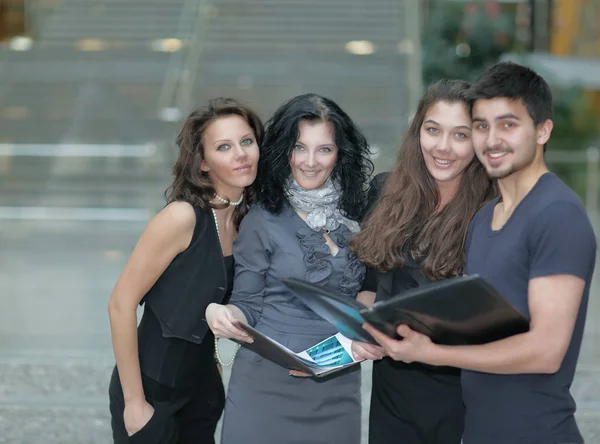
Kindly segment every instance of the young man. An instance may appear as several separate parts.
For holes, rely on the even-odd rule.
[[[584,208],[575,193],[549,171],[544,160],[544,151],[552,130],[552,94],[545,80],[530,69],[511,63],[500,63],[487,70],[472,87],[473,144],[477,155],[490,176],[498,180],[500,196],[482,208],[472,220],[467,238],[465,274],[478,274],[488,281],[511,303],[530,318],[530,331],[488,344],[473,346],[442,346],[434,344],[428,338],[402,325],[397,331],[405,340],[395,341],[366,326],[393,359],[464,368],[462,380],[466,416],[463,444],[575,444],[584,443],[574,419],[575,403],[570,393],[584,328],[589,292],[596,258],[596,239]]]

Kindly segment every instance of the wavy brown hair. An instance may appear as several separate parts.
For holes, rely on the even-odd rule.
[[[228,204],[215,204],[211,202],[215,196],[214,186],[208,174],[201,170],[201,163],[204,158],[204,150],[203,137],[206,130],[211,123],[220,118],[235,115],[242,117],[252,129],[258,146],[261,146],[264,131],[262,121],[254,111],[232,99],[220,97],[210,101],[208,106],[192,111],[185,121],[175,142],[179,148],[179,156],[172,170],[174,177],[173,183],[165,190],[165,197],[168,204],[174,201],[185,201],[196,207],[206,210],[213,208],[225,208]],[[237,229],[243,217],[247,212],[250,205],[254,202],[256,195],[256,188],[253,184],[245,188],[243,201],[234,211],[234,222]]]
[[[484,169],[476,156],[463,172],[458,189],[452,200],[439,211],[440,195],[435,181],[427,169],[420,145],[420,130],[427,112],[432,106],[441,101],[448,103],[462,103],[470,113],[470,102],[467,95],[470,85],[464,81],[444,79],[431,85],[420,102],[403,141],[395,167],[388,176],[376,204],[364,221],[362,231],[353,238],[350,245],[359,258],[368,265],[383,271],[405,266],[410,259],[416,260],[425,275],[434,280],[441,280],[461,273],[464,263],[464,245],[469,222],[482,205],[495,195],[495,184],[488,178]]]

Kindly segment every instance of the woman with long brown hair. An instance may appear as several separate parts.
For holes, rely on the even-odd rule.
[[[362,300],[384,300],[410,288],[460,275],[464,262],[464,244],[469,222],[479,208],[495,194],[495,188],[474,153],[471,137],[470,103],[467,97],[469,83],[456,80],[442,80],[431,85],[421,101],[408,129],[394,169],[388,174],[380,174],[373,180],[370,193],[371,207],[360,231],[349,244],[360,259],[371,269],[363,287]],[[374,363],[369,433],[370,444],[401,442],[405,444],[460,444],[464,423],[464,411],[460,381],[460,369],[431,367],[416,363],[408,364],[385,358]]]
[[[222,98],[211,101],[207,107],[192,112],[185,122],[177,139],[179,157],[173,169],[174,180],[167,192],[167,206],[149,222],[116,284],[109,302],[109,312],[116,365],[111,379],[109,391],[114,443],[213,443],[216,425],[224,407],[224,390],[214,356],[214,338],[203,318],[208,304],[225,302],[232,291],[233,271],[232,245],[241,220],[252,201],[252,185],[255,180],[263,129],[262,122],[254,112],[232,100]],[[137,328],[136,307],[144,303],[144,314]]]

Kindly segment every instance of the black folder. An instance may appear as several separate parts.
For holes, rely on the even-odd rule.
[[[310,308],[322,317],[330,322],[344,335],[354,340],[376,344],[375,340],[362,328],[362,324],[368,323],[393,339],[401,339],[396,331],[398,325],[405,324],[414,330],[426,335],[438,344],[453,345],[483,344],[529,331],[529,320],[498,293],[496,289],[478,275],[456,277],[425,285],[400,293],[385,301],[378,302],[369,308],[355,300],[324,289],[316,285],[295,278],[283,279],[284,284],[289,288]]]
[[[236,326],[244,331],[255,340],[253,343],[249,343],[234,341],[267,359],[285,368],[290,369],[299,370],[312,376],[321,377],[327,376],[333,373],[354,365],[361,361],[356,361],[339,365],[322,366],[312,363],[308,360],[303,358],[289,349],[250,326],[239,321]]]

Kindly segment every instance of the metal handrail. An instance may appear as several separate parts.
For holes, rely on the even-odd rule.
[[[24,4],[25,26],[26,32],[33,40],[37,40],[40,36],[41,30],[46,20],[52,13],[56,6],[50,8],[46,6],[42,8],[37,4],[40,0],[24,0]]]
[[[205,46],[207,36],[209,31],[213,8],[213,0],[200,0],[198,8],[191,39],[190,48],[183,72],[180,86],[175,103],[178,109],[186,112],[190,109],[191,95],[194,85],[197,79],[201,56]]]
[[[176,37],[182,42],[182,46],[181,50],[174,52],[169,59],[164,80],[159,95],[157,107],[159,111],[164,108],[172,107],[181,77],[184,70],[185,58],[185,53],[192,45],[192,34],[194,27],[194,19],[197,15],[198,5],[198,0],[186,0],[182,8],[177,27]]]

